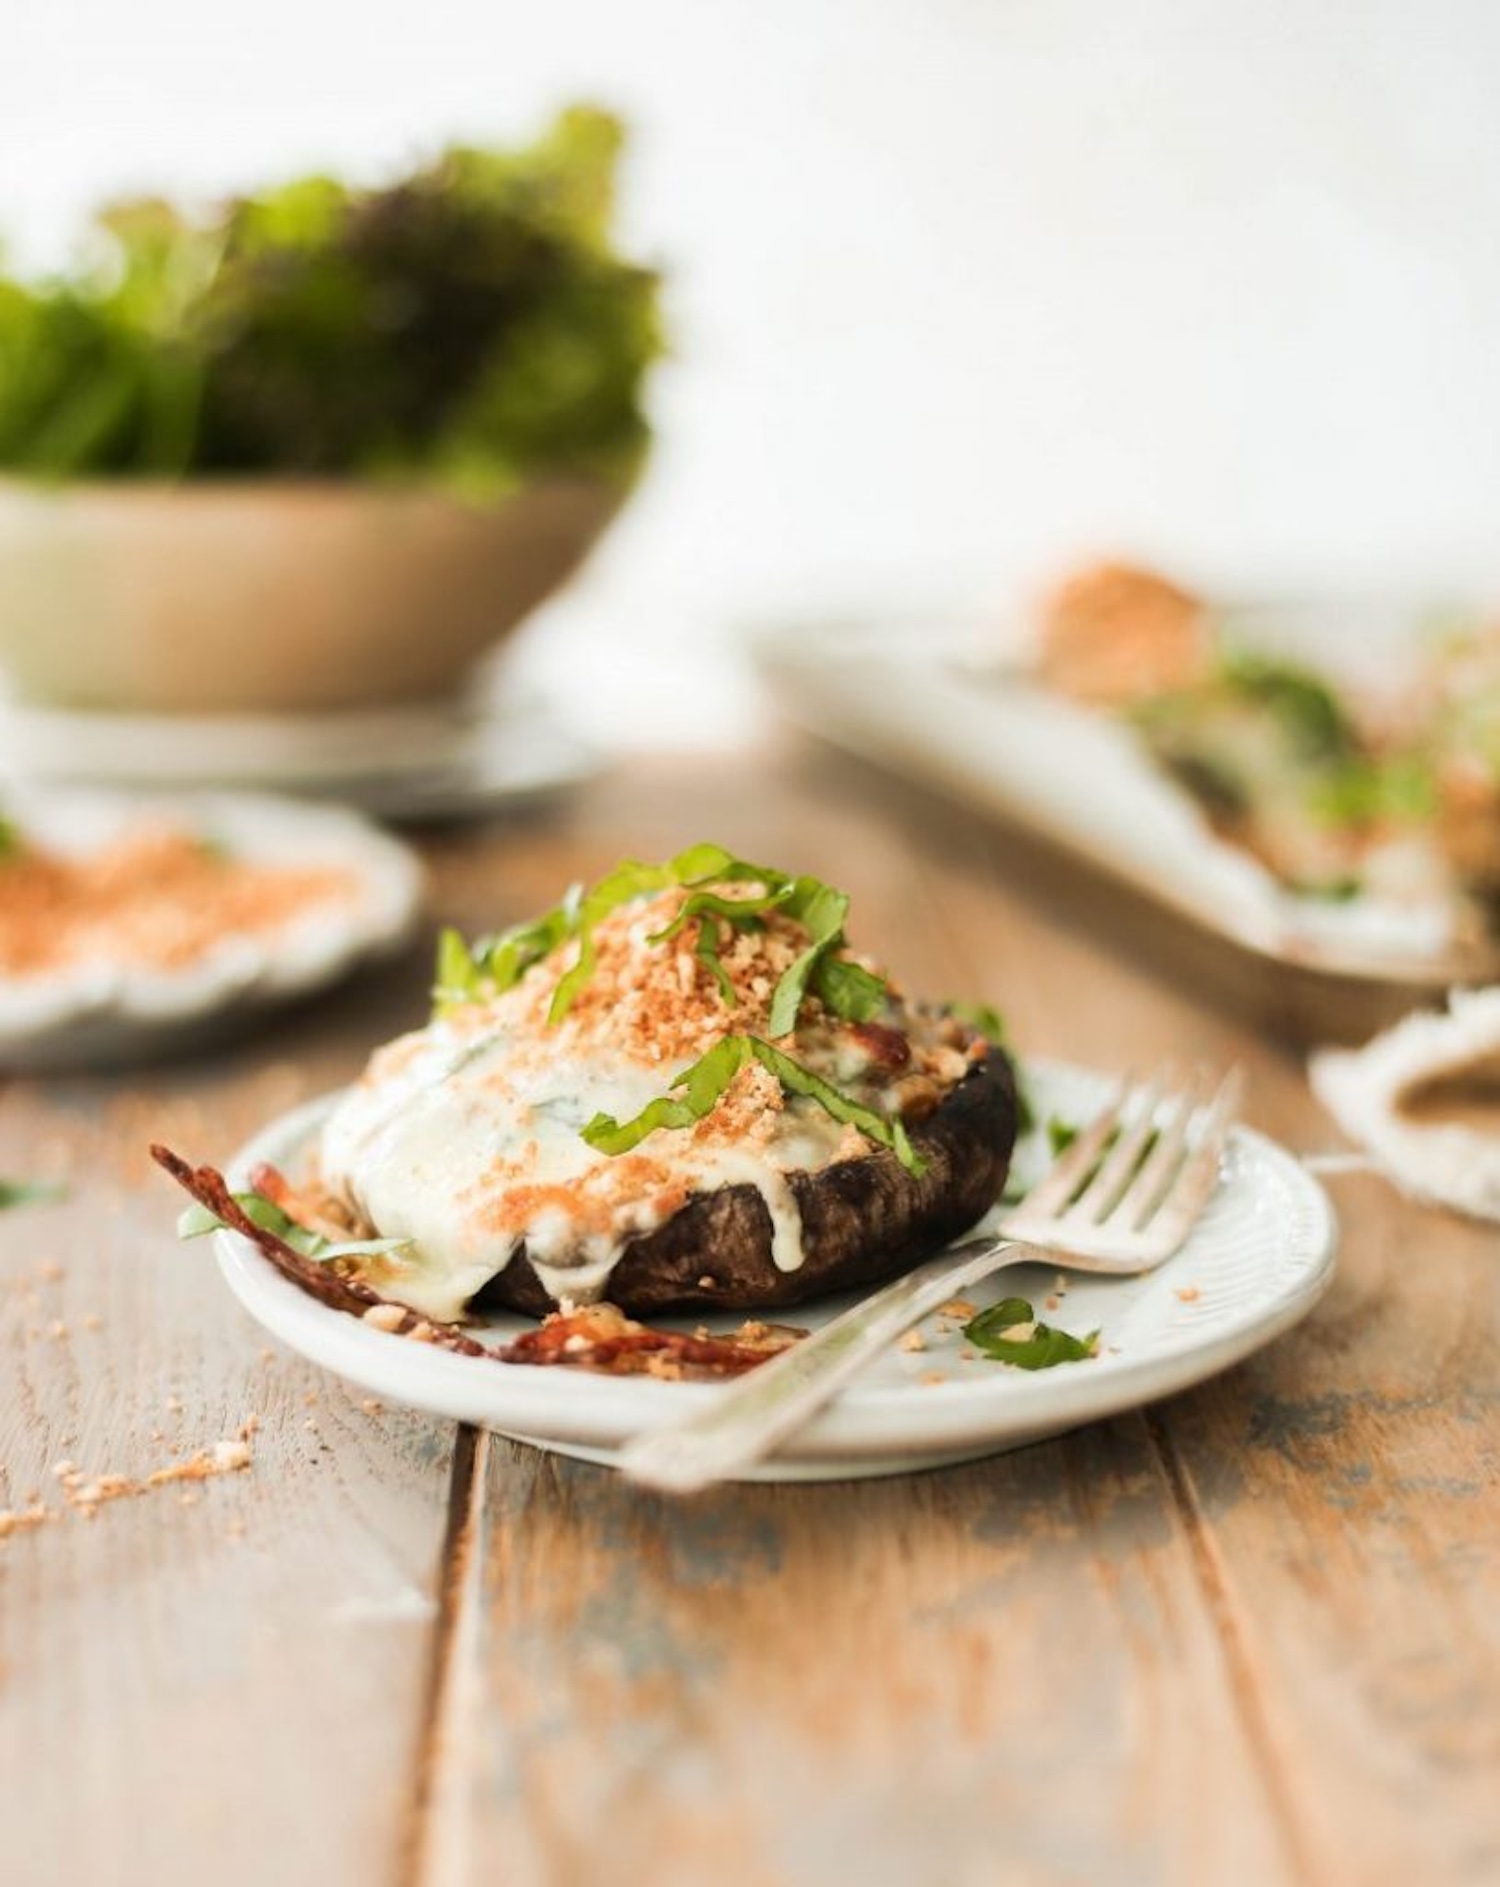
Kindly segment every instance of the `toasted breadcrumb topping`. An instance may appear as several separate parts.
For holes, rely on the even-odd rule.
[[[201,959],[229,936],[275,931],[314,907],[346,905],[358,895],[358,880],[341,869],[263,865],[224,855],[183,830],[154,825],[135,828],[95,852],[74,856],[26,848],[0,856],[0,974],[33,974],[87,960],[172,970]]]
[[[779,912],[766,913],[760,929],[737,929],[724,938],[721,962],[735,994],[728,1003],[710,967],[696,955],[702,920],[690,919],[673,939],[654,943],[650,940],[672,925],[689,893],[676,887],[610,912],[592,932],[596,963],[561,1021],[550,1025],[547,1015],[558,983],[578,960],[580,945],[574,941],[534,968],[513,990],[477,1010],[486,1025],[502,1017],[524,1035],[546,1037],[557,1055],[585,1055],[605,1048],[650,1065],[695,1059],[730,1030],[766,1035],[775,985],[809,943],[805,927]],[[801,1009],[804,1030],[822,1016],[821,1005],[810,995]],[[756,895],[758,886],[727,884],[714,889],[725,898]]]

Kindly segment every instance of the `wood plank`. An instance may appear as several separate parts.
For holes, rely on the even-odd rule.
[[[343,1074],[348,1048],[307,1015],[275,1026],[238,1054],[126,1080],[12,1084],[0,1093],[0,1173],[70,1172],[68,1203],[0,1214],[1,1508],[41,1502],[60,1517],[0,1541],[0,1747],[7,1884],[257,1882],[362,1887],[396,1878],[425,1689],[453,1431],[407,1411],[380,1409],[271,1345],[231,1301],[204,1246],[180,1248],[171,1229],[180,1201],[144,1156],[147,1136],[162,1136],[202,1157],[221,1158],[260,1122]],[[109,1502],[90,1518],[66,1503],[56,1464],[137,1479],[237,1435],[248,1417],[256,1422],[249,1468]],[[347,1013],[379,1006],[367,985]]]
[[[466,1873],[429,1879],[572,1883],[723,1881],[729,1883],[1048,1881],[1282,1881],[1294,1878],[1264,1781],[1225,1682],[1219,1647],[1168,1492],[1138,1422],[1121,1422],[964,1469],[882,1482],[725,1489],[687,1504],[647,1498],[607,1473],[504,1443],[490,1475],[480,1619],[480,1683],[448,1744],[463,1784],[450,1781],[447,1807],[472,1815]]]
[[[1377,1180],[1359,1179],[1340,1189],[1345,1222],[1340,1277],[1314,1322],[1215,1385],[1184,1398],[1163,1415],[1203,1529],[1208,1576],[1221,1598],[1226,1632],[1240,1644],[1278,1762],[1296,1796],[1298,1823],[1315,1879],[1489,1884],[1500,1878],[1500,1358],[1494,1234],[1395,1203]]]

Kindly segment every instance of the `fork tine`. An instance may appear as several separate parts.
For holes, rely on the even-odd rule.
[[[1236,1065],[1229,1070],[1210,1101],[1199,1132],[1169,1190],[1153,1211],[1149,1223],[1149,1235],[1175,1249],[1197,1220],[1219,1180],[1220,1161],[1236,1113],[1243,1086],[1243,1071]]]
[[[1205,1078],[1200,1070],[1189,1079],[1174,1098],[1168,1116],[1159,1127],[1158,1138],[1110,1214],[1110,1222],[1133,1232],[1140,1230],[1152,1216],[1174,1178],[1186,1152],[1189,1126],[1196,1112],[1207,1098]]]
[[[1120,1132],[1091,1179],[1063,1216],[1068,1221],[1096,1224],[1106,1219],[1128,1186],[1154,1128],[1156,1112],[1164,1094],[1171,1088],[1171,1065],[1163,1063],[1143,1084],[1133,1102],[1128,1119],[1122,1116]]]
[[[1024,1201],[1026,1215],[1050,1216],[1061,1211],[1079,1188],[1120,1119],[1122,1111],[1133,1089],[1133,1078],[1128,1075],[1122,1079],[1113,1099],[1087,1124]]]

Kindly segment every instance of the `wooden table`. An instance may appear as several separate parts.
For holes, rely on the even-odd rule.
[[[124,1076],[9,1084],[0,1089],[0,1174],[67,1173],[68,1200],[0,1216],[0,1507],[57,1515],[0,1539],[0,1881],[185,1887],[627,1883],[1111,1883],[1493,1883],[1500,1880],[1500,1262],[1493,1234],[1408,1207],[1372,1178],[1338,1182],[1344,1237],[1338,1281],[1306,1325],[1206,1388],[1045,1445],[922,1477],[808,1487],[735,1487],[682,1505],[640,1494],[607,1473],[372,1402],[270,1345],[228,1297],[205,1250],[173,1241],[174,1196],[143,1154],[148,1136],[222,1159],[263,1119],[351,1075],[370,1043],[417,1019],[424,1006],[425,949],[219,1055]],[[854,893],[860,933],[919,989],[994,999],[1025,1049],[1117,1067],[1171,1050],[1249,1065],[1249,1118],[1298,1147],[1329,1143],[1294,1056],[1229,1020],[1033,890],[997,834],[806,749],[625,767],[552,821],[444,836],[428,844],[437,908],[470,928],[516,919],[626,852],[660,856],[702,835],[828,875]],[[66,1497],[109,1473],[139,1479],[236,1437],[252,1421],[250,1468],[80,1509]]]

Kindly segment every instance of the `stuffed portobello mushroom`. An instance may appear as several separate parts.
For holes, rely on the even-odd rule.
[[[471,945],[449,932],[440,945],[436,1007],[429,1026],[382,1047],[324,1126],[312,1213],[345,1237],[374,1238],[379,1247],[340,1263],[377,1290],[435,1320],[500,1305],[532,1314],[605,1300],[632,1314],[698,1307],[764,1309],[879,1280],[907,1268],[974,1223],[1002,1192],[1018,1121],[1014,1073],[999,1043],[944,1009],[910,1003],[892,980],[845,943],[846,898],[827,884],[740,860],[716,845],[698,845],[662,865],[626,864],[531,923]]]

